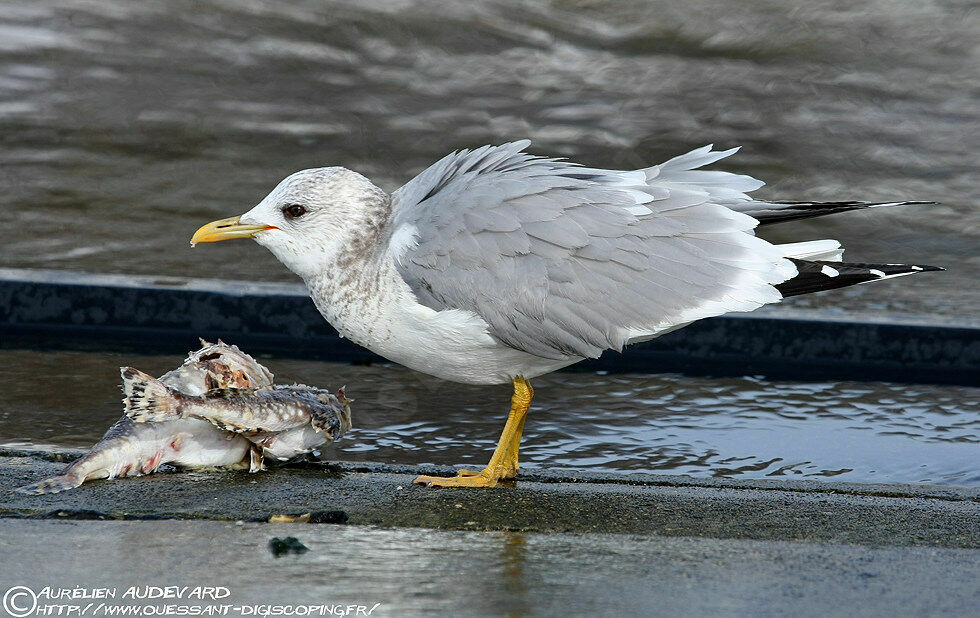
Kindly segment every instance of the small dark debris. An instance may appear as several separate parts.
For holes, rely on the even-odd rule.
[[[289,553],[304,554],[310,549],[306,546],[295,537],[290,536],[284,538],[274,537],[270,540],[269,545],[270,550],[276,558]]]
[[[82,509],[63,509],[61,510],[51,511],[44,513],[35,514],[32,518],[45,519],[59,519],[82,520],[106,520],[112,518],[108,514],[94,510]]]
[[[103,521],[112,520],[148,521],[176,520],[187,519],[179,515],[156,513],[110,513],[87,509],[59,509],[50,511],[27,514],[19,517],[31,519],[91,520],[99,520]],[[3,517],[14,517],[16,516],[4,513]]]
[[[346,511],[336,510],[330,511],[318,511],[312,512],[308,523],[344,524],[347,524],[349,519]]]
[[[178,520],[188,519],[187,518],[177,515],[157,513],[124,513],[118,517],[120,519],[134,521],[155,521]]]

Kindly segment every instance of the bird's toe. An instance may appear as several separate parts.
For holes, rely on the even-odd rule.
[[[413,483],[435,488],[446,487],[496,487],[500,479],[483,472],[475,473],[467,471],[468,475],[459,474],[453,477],[442,477],[422,475],[416,478]]]

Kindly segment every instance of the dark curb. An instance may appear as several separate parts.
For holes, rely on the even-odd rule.
[[[197,337],[228,339],[251,353],[358,363],[384,360],[340,337],[320,316],[302,286],[194,279],[160,278],[31,270],[0,269],[0,348],[61,349],[181,354],[197,346]],[[980,325],[967,320],[923,321],[891,316],[883,319],[827,318],[778,308],[769,314],[732,315],[705,320],[651,341],[631,346],[627,354],[606,353],[602,358],[575,365],[572,370],[644,373],[679,372],[695,375],[764,375],[774,378],[812,380],[836,379],[972,385],[980,383]]]

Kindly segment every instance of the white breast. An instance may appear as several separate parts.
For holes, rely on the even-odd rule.
[[[457,309],[437,311],[420,304],[391,262],[386,262],[375,272],[341,284],[335,279],[323,278],[307,282],[310,293],[319,311],[344,337],[392,361],[421,372],[451,381],[476,384],[509,383],[514,376],[535,377],[582,360],[579,356],[561,360],[541,358],[502,344],[488,333],[488,324],[475,313]]]

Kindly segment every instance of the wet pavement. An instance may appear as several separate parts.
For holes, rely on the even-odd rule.
[[[409,485],[415,473],[447,470],[348,464],[279,469],[260,474],[208,472],[160,474],[141,478],[93,482],[76,490],[49,496],[21,496],[8,489],[63,467],[49,456],[6,452],[0,464],[0,591],[17,586],[114,590],[117,598],[99,601],[111,605],[150,607],[176,614],[176,607],[228,605],[228,615],[257,615],[264,611],[334,612],[358,605],[378,616],[452,615],[797,616],[892,616],[969,615],[977,604],[980,568],[980,493],[975,489],[914,485],[869,485],[823,482],[705,480],[643,475],[524,473],[515,486],[486,490],[436,490]],[[120,598],[131,586],[221,586],[226,596],[219,601],[184,598],[137,600]],[[291,537],[307,551],[275,556],[270,542]],[[273,517],[306,514],[323,523],[263,523]]]
[[[509,530],[533,532],[603,532],[768,540],[791,540],[880,545],[911,545],[980,548],[980,489],[935,486],[849,484],[845,483],[711,480],[661,476],[522,471],[515,486],[489,490],[432,489],[411,485],[417,473],[450,473],[450,468],[393,467],[379,464],[343,464],[282,468],[259,474],[227,472],[192,472],[93,482],[60,494],[37,496],[6,493],[10,489],[57,472],[65,463],[10,452],[0,460],[0,515],[66,518],[188,518],[266,520],[273,516],[317,513],[320,520],[346,519],[350,524],[470,530]]]
[[[333,525],[236,523],[208,521],[31,521],[0,519],[0,563],[17,566],[0,572],[0,592],[14,585],[109,588],[118,594],[108,605],[258,606],[363,606],[375,616],[706,616],[968,616],[976,609],[980,561],[977,551],[927,547],[873,547],[819,543],[598,534],[547,534],[516,532],[471,532]],[[227,596],[218,601],[191,599],[135,601],[120,598],[131,586],[224,586]],[[296,536],[310,551],[276,558],[268,549],[271,537]],[[66,559],[65,546],[71,546],[71,559]]]

